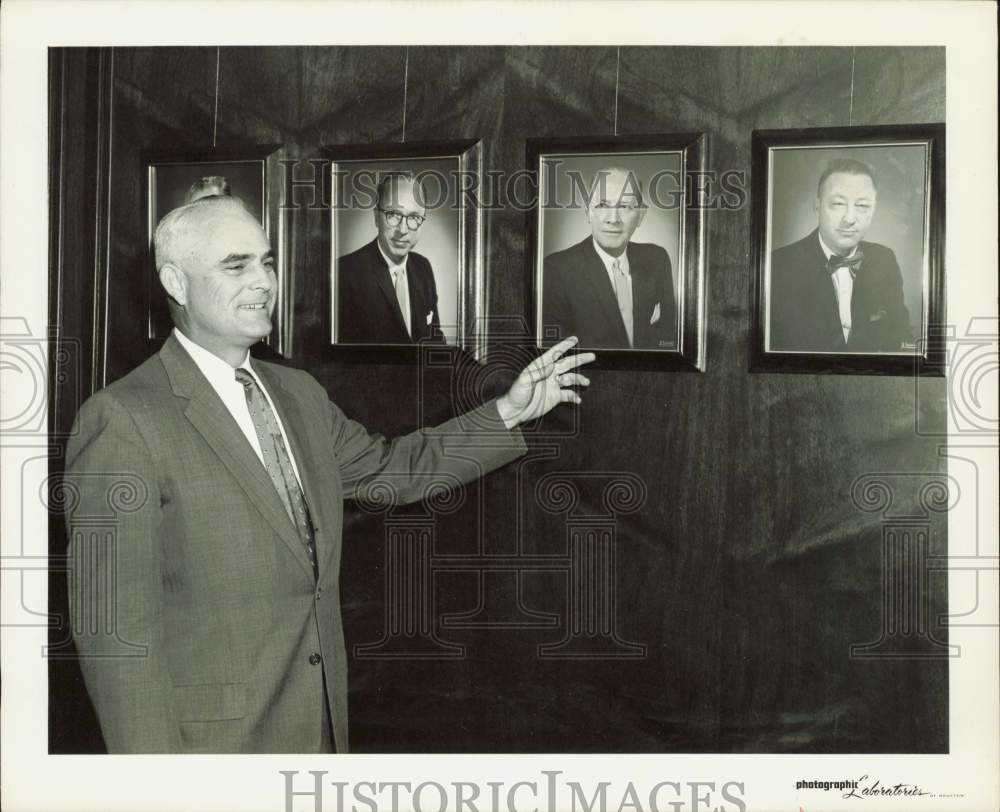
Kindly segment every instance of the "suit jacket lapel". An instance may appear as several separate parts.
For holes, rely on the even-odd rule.
[[[642,266],[630,252],[628,256],[633,296],[633,346],[638,349],[645,344],[645,335],[650,329],[649,321],[652,315],[651,302],[659,302],[658,293],[653,288],[656,277],[656,269],[648,269]],[[660,317],[663,318],[666,314],[661,312]]]
[[[194,362],[172,335],[159,354],[170,379],[174,393],[189,400],[185,414],[187,418],[232,474],[259,512],[304,567],[311,579],[312,575],[307,553],[266,471],[234,419]]]
[[[878,306],[885,303],[879,301],[873,290],[872,267],[872,262],[871,258],[867,258],[862,260],[854,279],[852,302],[852,327],[851,336],[854,337],[856,329],[867,325],[871,316],[876,315]],[[871,249],[866,250],[867,243],[861,242],[857,248],[869,257],[871,253]]]
[[[584,265],[584,274],[591,289],[594,301],[598,303],[603,311],[606,321],[614,334],[613,339],[616,343],[628,348],[628,339],[627,332],[618,307],[616,294],[609,278],[607,270],[603,262],[594,248],[590,237],[585,241],[584,250],[587,259]]]
[[[829,349],[837,349],[844,344],[836,291],[830,273],[826,270],[827,258],[820,243],[817,229],[807,238],[810,246],[810,268],[806,271],[811,273],[816,281],[815,288],[816,297],[815,301],[821,304],[819,310],[820,323],[819,328],[829,336],[834,345]]]
[[[429,326],[426,320],[430,307],[425,274],[411,254],[407,264],[407,273],[409,284],[409,296],[411,309],[412,339],[417,340],[428,334]]]

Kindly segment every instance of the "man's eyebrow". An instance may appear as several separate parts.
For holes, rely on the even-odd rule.
[[[640,202],[633,196],[628,195],[624,195],[616,198],[604,197],[595,198],[592,205],[604,205],[627,206],[641,206]]]
[[[245,262],[251,260],[254,255],[249,253],[232,253],[224,257],[220,262],[220,264],[227,264],[239,262]],[[273,250],[269,250],[262,255],[261,260],[273,259]]]

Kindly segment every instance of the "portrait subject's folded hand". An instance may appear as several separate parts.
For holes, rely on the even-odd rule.
[[[579,404],[583,401],[577,392],[567,387],[588,386],[590,382],[585,376],[573,370],[594,360],[596,356],[590,352],[564,357],[565,353],[578,343],[576,336],[568,338],[553,346],[527,366],[520,374],[508,392],[497,400],[498,411],[506,426],[510,428],[545,415],[558,404],[565,402]]]

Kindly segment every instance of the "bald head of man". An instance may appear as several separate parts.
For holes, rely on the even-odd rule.
[[[646,213],[641,183],[632,171],[622,167],[608,167],[598,171],[595,176],[588,203],[587,214],[593,237],[597,244],[611,256],[620,256],[626,249],[633,233],[641,225]]]
[[[154,251],[159,278],[170,299],[170,311],[175,325],[189,338],[235,366],[242,362],[248,348],[270,333],[277,291],[274,257],[268,240],[259,223],[235,197],[207,197],[173,210],[160,221],[154,235]]]

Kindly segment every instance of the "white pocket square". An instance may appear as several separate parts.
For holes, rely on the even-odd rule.
[[[428,312],[426,316],[426,324],[428,325],[432,324],[433,318],[433,310]]]
[[[656,324],[661,318],[660,303],[656,303],[654,310],[651,316],[649,324],[652,325]]]

